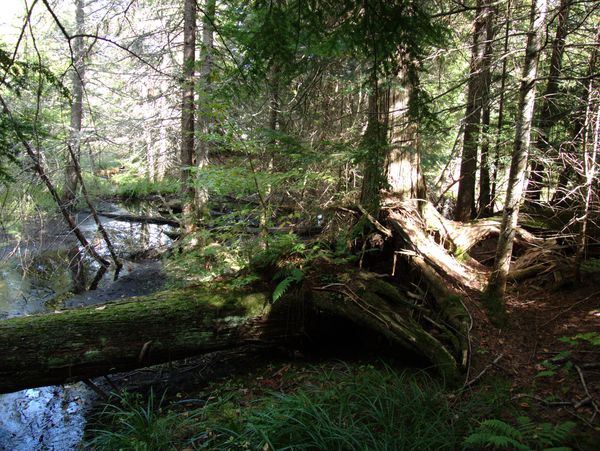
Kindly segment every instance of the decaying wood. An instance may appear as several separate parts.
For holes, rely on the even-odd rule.
[[[291,290],[286,299],[270,306],[270,293],[246,291],[232,288],[198,287],[169,291],[100,306],[11,319],[0,322],[0,392],[9,392],[25,388],[74,381],[151,365],[250,343],[272,345],[298,344],[300,337],[306,335],[307,308],[313,316],[325,312],[344,318],[361,327],[372,330],[385,337],[396,347],[409,350],[433,363],[448,381],[459,382],[465,359],[465,331],[461,328],[463,311],[459,299],[447,298],[430,301],[410,297],[377,275],[353,268],[336,267],[337,282],[317,285],[313,283],[319,275],[306,275],[309,280],[302,290]],[[303,312],[295,316],[291,311]]]
[[[288,320],[273,317],[268,306],[269,293],[251,293],[240,290],[195,288],[169,291],[97,307],[88,307],[49,314],[21,317],[0,321],[0,392],[9,392],[26,388],[75,381],[170,361],[217,350],[231,348],[250,343],[280,343],[295,334]]]
[[[466,330],[454,327],[462,321],[451,313],[454,308],[466,316],[459,299],[443,299],[440,304],[426,302],[424,298],[419,302],[410,297],[394,286],[384,281],[377,275],[369,272],[347,270],[341,279],[346,281],[325,284],[311,287],[310,301],[312,306],[350,320],[356,324],[378,332],[398,347],[406,349],[424,357],[435,365],[436,369],[450,382],[457,382],[466,362],[464,356],[466,337]]]
[[[458,288],[482,291],[487,283],[491,270],[471,257],[469,253],[476,245],[487,238],[500,235],[500,221],[496,219],[483,219],[464,223],[446,219],[429,203],[421,203],[418,209],[415,201],[399,202],[389,199],[385,205],[387,213],[387,221],[401,238],[403,245],[415,254],[422,256],[422,261],[415,261],[429,282],[436,286],[446,282]],[[554,238],[539,238],[521,227],[516,227],[515,243],[527,250],[512,262],[509,274],[510,280],[521,280],[537,275],[563,271],[565,266],[571,261],[563,255],[561,247]]]

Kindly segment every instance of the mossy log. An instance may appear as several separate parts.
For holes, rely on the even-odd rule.
[[[278,343],[292,335],[288,320],[275,318],[268,307],[269,293],[250,293],[240,290],[195,288],[169,291],[100,306],[63,311],[50,314],[29,316],[0,321],[0,392],[10,392],[25,388],[63,383],[151,365],[251,343]]]
[[[435,365],[448,381],[458,381],[463,365],[464,335],[449,322],[451,309],[410,297],[378,275],[353,268],[335,267],[323,276],[336,275],[336,283],[317,284],[321,274],[308,274],[302,290],[293,290],[284,298],[271,307],[270,293],[245,291],[238,289],[197,287],[163,292],[104,305],[11,319],[0,322],[0,392],[8,392],[31,387],[64,383],[171,361],[204,353],[251,344],[276,345],[298,345],[308,334],[306,325],[323,312],[343,318],[360,327],[374,331],[400,350],[407,349],[425,358]],[[460,301],[445,299],[451,303]]]
[[[348,271],[338,275],[338,282],[311,287],[310,298],[311,306],[350,320],[357,325],[376,331],[387,339],[399,349],[406,349],[426,358],[449,383],[458,383],[466,362],[466,329],[456,329],[453,324],[467,324],[467,315],[458,298],[446,298],[440,302],[428,303],[425,295],[408,295],[395,286],[383,280],[380,275],[363,271]],[[460,320],[455,322],[459,316],[453,317],[459,311]]]

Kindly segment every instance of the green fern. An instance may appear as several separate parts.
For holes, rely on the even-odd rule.
[[[488,419],[481,422],[476,430],[464,440],[463,445],[467,448],[481,448],[514,449],[526,451],[541,449],[548,451],[567,451],[571,449],[567,447],[548,448],[559,445],[565,441],[575,426],[574,422],[567,422],[556,425],[545,423],[540,424],[533,422],[529,417],[518,417],[516,427],[498,419]]]
[[[501,435],[496,435],[487,430],[483,432],[476,432],[471,434],[464,442],[464,446],[467,448],[493,447],[501,449],[514,449],[526,451],[530,451],[530,448],[520,443],[515,439]]]
[[[297,268],[293,268],[289,273],[289,275],[281,280],[275,288],[272,295],[273,302],[278,301],[286,292],[291,285],[295,283],[300,283],[304,277],[304,272]]]

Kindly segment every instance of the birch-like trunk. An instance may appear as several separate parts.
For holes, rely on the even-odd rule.
[[[547,0],[533,0],[532,2],[524,65],[519,94],[519,101],[516,120],[516,130],[507,190],[503,217],[494,266],[486,292],[486,296],[491,318],[499,323],[504,321],[505,314],[504,299],[513,246],[513,242],[523,193],[531,135],[531,129],[534,113],[538,59],[542,44],[542,37],[545,27],[547,8]]]

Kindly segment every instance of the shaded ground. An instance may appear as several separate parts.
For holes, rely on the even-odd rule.
[[[512,399],[518,403],[526,415],[546,421],[559,422],[569,420],[576,421],[582,425],[581,434],[589,437],[592,448],[600,445],[600,353],[600,347],[585,340],[568,340],[562,337],[574,337],[580,334],[600,334],[600,281],[598,275],[589,275],[583,283],[556,291],[541,288],[543,281],[535,280],[512,287],[507,298],[507,307],[509,314],[509,325],[503,330],[494,329],[485,318],[479,303],[470,301],[469,308],[474,319],[474,326],[472,331],[473,361],[469,377],[471,380],[485,370],[487,375],[497,374],[511,381]]]

